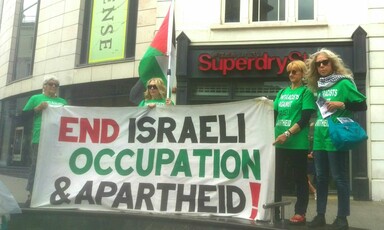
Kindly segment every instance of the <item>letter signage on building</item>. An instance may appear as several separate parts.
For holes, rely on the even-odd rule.
[[[302,53],[297,51],[293,51],[284,56],[278,56],[272,55],[266,52],[259,54],[255,53],[252,55],[234,55],[233,53],[225,55],[218,55],[216,54],[212,55],[207,53],[203,53],[199,55],[199,67],[198,67],[200,71],[218,71],[221,75],[225,76],[232,71],[268,71],[276,69],[278,75],[284,73],[286,65],[291,61],[297,59],[305,60],[308,56],[307,53]]]
[[[89,63],[95,63],[118,60],[125,58],[125,52],[127,20],[129,0],[115,0],[113,1],[93,1],[92,17],[89,50]]]
[[[294,60],[306,60],[313,53],[323,47],[318,47],[310,44],[299,46],[289,46],[285,45],[269,46],[250,46],[206,47],[192,47],[189,52],[188,59],[189,70],[188,75],[192,78],[260,78],[265,79],[286,77],[286,67],[288,63]],[[349,67],[354,67],[351,58],[353,55],[352,50],[343,48],[342,46],[328,45],[327,47],[342,55],[343,59]]]

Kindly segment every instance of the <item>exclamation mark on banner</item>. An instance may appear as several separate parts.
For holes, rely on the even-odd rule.
[[[259,183],[250,183],[251,194],[252,198],[252,209],[250,217],[250,219],[254,220],[256,218],[258,211],[258,207],[259,199],[261,184]]]

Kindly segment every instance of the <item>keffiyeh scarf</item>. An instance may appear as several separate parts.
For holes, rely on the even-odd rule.
[[[354,84],[354,82],[353,78],[347,76],[334,74],[331,74],[331,75],[324,77],[320,77],[318,81],[318,89],[326,89],[331,87],[338,82],[343,79],[347,79],[353,82]]]

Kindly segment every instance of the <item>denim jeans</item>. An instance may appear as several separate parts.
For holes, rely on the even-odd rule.
[[[317,183],[317,214],[325,214],[326,210],[328,196],[329,174],[329,169],[333,179],[335,181],[337,190],[338,206],[337,216],[350,216],[350,193],[348,173],[348,151],[337,151],[333,152],[323,151],[314,151],[314,158],[316,171]]]

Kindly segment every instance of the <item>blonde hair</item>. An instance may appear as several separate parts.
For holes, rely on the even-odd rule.
[[[307,68],[305,62],[304,62],[300,60],[295,60],[291,62],[287,65],[286,70],[288,72],[292,70],[300,70],[304,75],[307,71]]]
[[[305,74],[307,71],[306,63],[301,60],[293,60],[293,61],[289,63],[286,67],[286,71],[289,72],[293,70],[301,71],[303,75],[301,82],[304,84],[306,84]]]
[[[166,92],[166,88],[164,82],[161,78],[151,78],[151,79],[147,81],[146,86],[150,85],[150,83],[154,83],[156,86],[159,92],[160,98],[152,98],[151,94],[149,92],[148,87],[144,93],[144,98],[145,100],[156,99],[165,99],[167,94]]]
[[[339,55],[328,49],[324,48],[322,48],[313,54],[305,61],[307,65],[308,69],[307,73],[306,74],[306,78],[308,82],[308,86],[312,91],[316,92],[318,87],[317,83],[320,77],[320,75],[318,72],[316,65],[316,59],[318,55],[322,54],[327,57],[330,62],[334,74],[342,75],[350,78],[353,79],[353,74],[351,70],[345,65],[343,61],[340,57]]]

